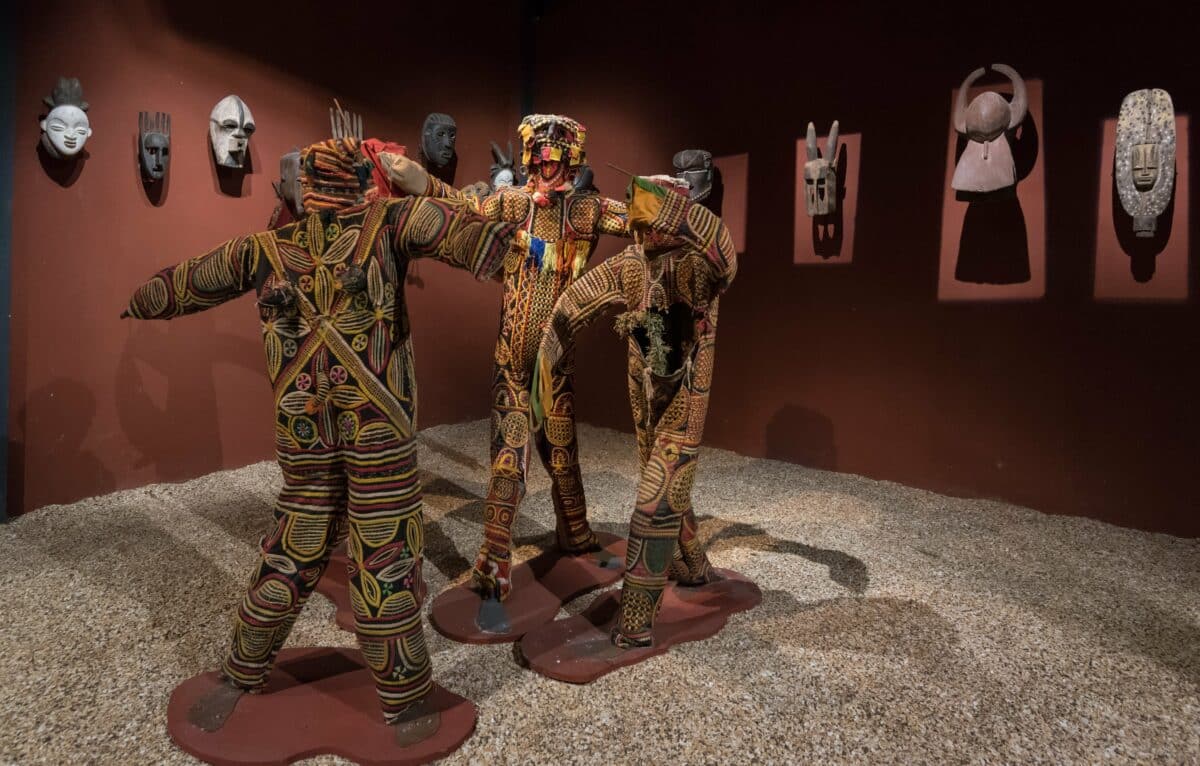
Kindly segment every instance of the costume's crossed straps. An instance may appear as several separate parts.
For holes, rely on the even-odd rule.
[[[399,400],[366,365],[362,359],[331,321],[353,298],[343,290],[334,300],[327,315],[321,314],[301,289],[296,289],[298,310],[311,329],[337,359],[358,381],[363,391],[380,410],[385,413],[402,436],[413,436],[413,425]],[[368,257],[385,222],[387,208],[375,204],[366,214],[351,263],[361,267]],[[291,285],[288,273],[282,263],[273,234],[268,232],[254,235],[261,246],[277,278]],[[291,366],[304,363],[308,359],[297,355]]]

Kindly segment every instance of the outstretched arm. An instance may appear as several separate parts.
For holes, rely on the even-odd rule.
[[[122,318],[129,316],[140,319],[168,319],[205,310],[237,297],[253,287],[261,251],[260,246],[254,236],[234,238],[207,253],[162,270],[138,288],[133,295]]]
[[[601,210],[600,217],[597,223],[597,230],[603,234],[629,238],[631,234],[628,228],[628,209],[625,202],[601,197]]]
[[[679,239],[703,255],[713,268],[718,293],[727,288],[736,275],[737,265],[736,249],[728,229],[721,219],[702,205],[692,201],[683,195],[666,190],[640,177],[635,177],[631,184],[631,201],[629,207],[629,226],[632,232],[652,231],[673,239]]]
[[[557,301],[542,337],[535,370],[531,400],[531,411],[535,427],[540,425],[550,405],[551,381],[554,369],[562,358],[565,349],[570,347],[576,334],[611,305],[627,303],[622,278],[625,263],[630,260],[641,261],[644,270],[644,259],[636,248],[628,248],[620,253],[602,262],[584,274],[569,286]]]
[[[428,174],[428,182],[423,196],[452,200],[466,203],[473,211],[482,215],[490,221],[499,221],[502,217],[503,200],[499,191],[487,193],[471,193],[469,188],[459,190]]]
[[[395,231],[393,244],[396,250],[411,258],[430,257],[469,271],[479,280],[486,280],[499,270],[507,258],[525,258],[532,238],[515,224],[489,221],[475,212],[466,202],[425,197],[412,197],[391,202],[388,214]]]
[[[398,189],[412,196],[425,196],[468,203],[476,212],[480,212],[495,221],[499,214],[490,215],[486,203],[496,195],[482,196],[461,191],[431,175],[416,161],[402,154],[383,152],[379,157],[384,170],[392,184]]]

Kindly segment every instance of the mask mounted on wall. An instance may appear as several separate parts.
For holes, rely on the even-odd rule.
[[[302,203],[303,193],[301,181],[300,149],[295,149],[283,155],[280,160],[280,180],[275,186],[277,196],[287,207],[294,219],[301,217],[303,212]]]
[[[219,166],[231,168],[242,168],[249,153],[248,142],[256,127],[250,111],[244,102],[237,95],[229,95],[217,103],[210,115],[210,139],[214,156]]]
[[[810,121],[807,126],[806,139],[806,160],[803,170],[806,211],[809,216],[821,216],[836,213],[839,193],[836,170],[838,146],[839,124],[835,119],[832,124],[827,138],[823,156],[819,152],[815,125]]]
[[[679,151],[674,156],[672,162],[675,172],[675,177],[687,185],[689,199],[697,202],[705,200],[712,192],[714,181],[714,169],[711,153],[704,150],[692,149]]]
[[[156,112],[153,116],[143,110],[139,115],[139,156],[143,179],[152,182],[160,181],[165,177],[169,164],[170,134],[171,119],[168,113]]]
[[[431,113],[425,119],[422,127],[421,142],[421,159],[428,169],[445,168],[454,160],[457,129],[456,123],[450,115],[442,113]]]
[[[507,145],[507,155],[495,142],[491,142],[491,152],[494,161],[490,169],[491,189],[496,190],[504,187],[519,186],[524,186],[527,180],[521,167],[517,165],[512,143],[510,140]]]
[[[957,164],[951,186],[958,191],[973,193],[987,193],[1014,186],[1017,182],[1015,163],[1006,134],[1019,126],[1026,117],[1028,104],[1024,81],[1014,69],[1002,64],[992,64],[991,69],[1010,78],[1013,85],[1013,96],[1011,102],[995,91],[984,92],[967,104],[968,89],[988,71],[982,67],[969,74],[958,90],[954,114],[954,126],[956,131],[967,138],[968,142]]]
[[[49,155],[58,159],[68,159],[78,155],[93,132],[87,114],[89,104],[83,99],[82,86],[77,78],[60,77],[50,96],[44,97],[43,102],[51,109],[40,124],[42,145]]]
[[[1132,218],[1135,236],[1145,238],[1154,237],[1158,217],[1163,214],[1170,201],[1174,186],[1176,143],[1175,116],[1171,96],[1162,89],[1142,89],[1129,94],[1123,100],[1118,118],[1114,166],[1115,182],[1122,206]]]

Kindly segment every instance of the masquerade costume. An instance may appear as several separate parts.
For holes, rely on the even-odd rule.
[[[513,261],[504,268],[501,324],[494,357],[490,451],[491,471],[484,515],[485,537],[473,569],[473,578],[483,591],[505,599],[511,588],[511,529],[525,491],[531,439],[551,479],[558,545],[565,551],[581,553],[599,547],[588,523],[574,423],[572,350],[568,348],[547,389],[552,393],[545,427],[532,435],[528,426],[530,393],[538,346],[556,300],[581,275],[600,233],[627,237],[625,203],[601,197],[593,191],[576,191],[572,183],[576,171],[584,162],[585,127],[573,120],[559,115],[529,115],[518,126],[523,145],[522,161],[531,180],[523,188],[505,187],[480,200],[461,193],[430,176],[428,195],[470,199],[487,219],[514,223],[545,243],[524,262]],[[553,176],[542,173],[542,167],[555,169]]]
[[[348,522],[349,586],[360,647],[374,678],[388,723],[428,692],[432,677],[419,614],[423,594],[421,488],[416,471],[416,387],[402,280],[410,258],[430,257],[470,271],[479,279],[489,278],[508,257],[518,257],[529,239],[512,224],[488,222],[460,202],[423,198],[379,199],[388,189],[372,187],[372,168],[357,139],[334,139],[302,151],[306,218],[276,230],[235,238],[205,254],[161,271],[135,291],[127,313],[138,319],[167,319],[208,309],[254,289],[258,297],[268,375],[275,393],[277,458],[285,480],[275,508],[276,527],[261,540],[261,556],[237,615],[231,646],[221,669],[233,686],[252,691],[264,686],[274,659],[328,561],[340,525]]]
[[[653,622],[669,577],[686,584],[701,584],[712,579],[711,566],[699,542],[691,494],[712,379],[719,296],[736,276],[736,253],[728,229],[714,213],[676,192],[635,177],[631,190],[629,224],[640,242],[596,266],[567,289],[559,299],[541,343],[533,409],[536,423],[552,408],[555,368],[565,357],[576,333],[610,306],[625,306],[615,323],[618,334],[628,337],[628,384],[641,467],[636,503],[630,526],[620,616],[612,641],[624,648],[651,645]]]

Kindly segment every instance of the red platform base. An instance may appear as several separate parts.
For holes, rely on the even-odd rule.
[[[483,599],[466,585],[449,588],[435,598],[431,609],[431,622],[440,633],[459,642],[481,644],[511,642],[519,639],[529,631],[553,620],[564,603],[592,590],[612,584],[623,576],[627,540],[610,534],[596,533],[603,550],[574,556],[552,549],[512,568],[513,588],[507,600]]]
[[[611,643],[610,636],[619,615],[619,592],[604,593],[580,615],[562,619],[532,630],[519,642],[519,652],[531,669],[550,678],[571,683],[586,684],[614,670],[666,652],[675,644],[709,638],[723,629],[732,614],[753,608],[761,602],[762,594],[757,585],[732,570],[714,570],[725,579],[699,587],[668,586],[654,624],[652,647],[621,650]]]
[[[178,747],[197,758],[219,766],[280,766],[321,754],[334,754],[367,766],[411,766],[443,758],[458,749],[475,730],[476,711],[473,703],[435,684],[427,701],[441,716],[439,728],[432,736],[408,748],[396,745],[394,728],[384,724],[372,677],[355,648],[306,648],[282,650],[264,693],[243,695],[220,730],[209,733],[188,722],[188,712],[195,702],[222,683],[216,671],[195,676],[179,685],[172,693],[168,708],[168,731]]]
[[[344,542],[338,545],[314,589],[333,602],[336,608],[335,621],[338,627],[350,632],[355,632],[355,621],[348,593],[348,567],[349,561]]]

